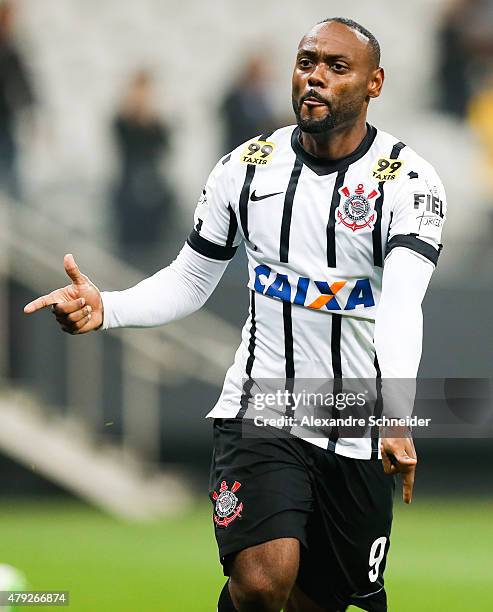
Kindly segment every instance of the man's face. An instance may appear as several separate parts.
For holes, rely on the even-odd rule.
[[[302,131],[317,134],[354,123],[359,117],[365,115],[370,97],[379,97],[383,81],[383,71],[375,65],[368,39],[345,25],[335,22],[316,25],[300,42],[292,79],[292,102],[298,125]]]

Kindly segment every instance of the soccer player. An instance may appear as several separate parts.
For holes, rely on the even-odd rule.
[[[389,546],[395,473],[402,473],[404,501],[410,504],[417,460],[411,436],[346,438],[336,427],[304,440],[285,431],[280,436],[245,435],[244,427],[255,419],[254,388],[259,379],[281,379],[289,390],[299,378],[342,381],[346,378],[416,379],[422,344],[422,301],[438,258],[445,207],[444,189],[433,167],[398,139],[366,123],[369,102],[380,95],[384,80],[379,44],[370,32],[350,19],[331,18],[314,26],[299,43],[292,81],[292,103],[298,124],[255,137],[220,160],[210,175],[197,206],[193,230],[175,262],[134,287],[121,292],[102,292],[79,270],[72,255],[65,255],[64,266],[72,284],[32,301],[25,309],[27,314],[50,305],[63,330],[77,335],[101,328],[157,326],[187,315],[204,305],[241,242],[245,244],[249,267],[250,310],[233,366],[227,372],[221,396],[209,416],[214,418],[214,452],[210,488],[216,536],[227,582],[219,598],[218,611],[343,611],[351,604],[371,612],[387,611],[383,575]]]

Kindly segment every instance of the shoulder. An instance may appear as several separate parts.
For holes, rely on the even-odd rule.
[[[291,151],[291,139],[295,126],[291,125],[278,129],[271,133],[256,135],[250,139],[244,142],[222,158],[218,163],[218,166],[223,166],[231,172],[242,170],[248,165],[260,167],[269,166],[281,156],[286,151]]]
[[[374,179],[392,185],[392,189],[395,193],[421,190],[425,189],[429,191],[436,189],[443,192],[444,188],[440,178],[434,166],[411,147],[404,141],[382,130],[378,130],[372,150],[374,159],[371,172]]]

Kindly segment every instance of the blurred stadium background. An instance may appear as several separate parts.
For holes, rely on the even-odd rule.
[[[129,330],[72,338],[60,333],[47,313],[25,318],[21,306],[35,296],[63,283],[63,253],[74,252],[81,268],[104,289],[124,288],[168,263],[183,243],[201,187],[217,158],[242,136],[293,122],[290,107],[290,75],[297,41],[314,22],[335,14],[360,20],[380,38],[387,78],[383,97],[371,108],[370,121],[400,137],[434,164],[447,187],[450,210],[444,240],[446,245],[425,304],[425,335],[422,377],[488,377],[492,374],[493,136],[493,0],[415,0],[411,3],[315,1],[300,6],[280,0],[173,4],[165,1],[22,0],[0,3],[0,363],[0,563],[19,567],[34,590],[70,590],[72,611],[130,612],[148,610],[207,612],[214,609],[221,579],[206,497],[211,440],[209,423],[203,417],[213,403],[240,336],[240,327],[246,315],[245,262],[239,252],[206,308],[192,317],[158,330]],[[417,440],[420,462],[414,505],[406,509],[396,499],[396,520],[388,573],[393,612],[492,610],[493,479],[491,438],[468,440]]]

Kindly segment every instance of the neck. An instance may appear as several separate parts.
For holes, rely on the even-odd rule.
[[[316,134],[300,131],[300,142],[305,151],[313,156],[324,159],[333,160],[337,160],[347,156],[354,152],[362,142],[367,133],[366,117],[363,117],[354,124],[349,126],[342,126],[323,133]]]

